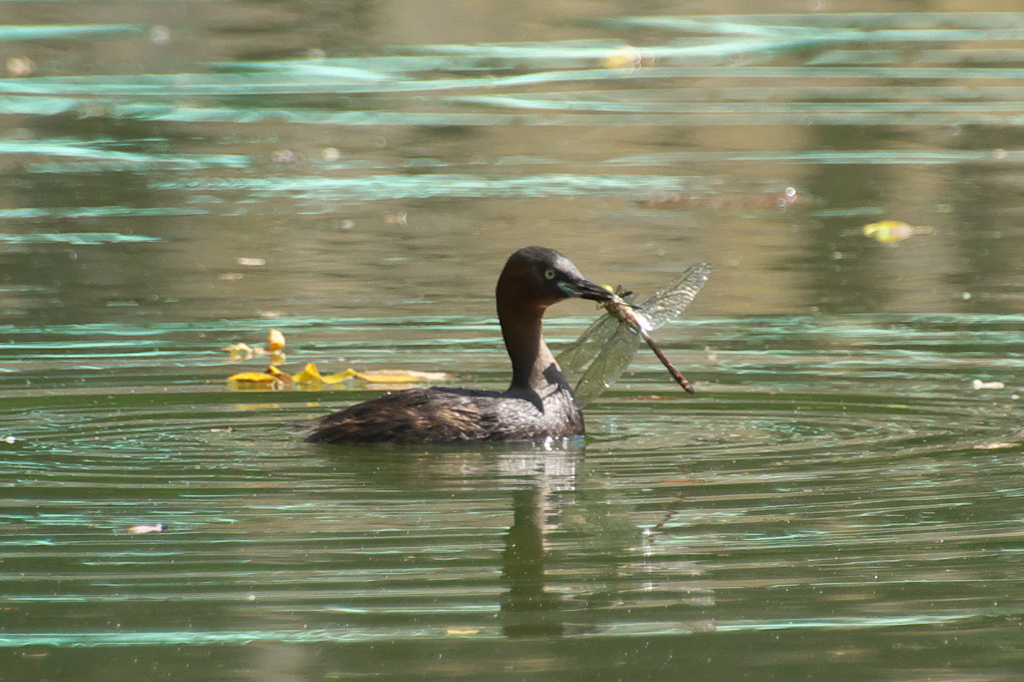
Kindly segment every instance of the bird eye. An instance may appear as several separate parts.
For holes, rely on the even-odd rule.
[[[544,272],[545,279],[551,280],[555,278],[556,274],[555,270],[553,269],[549,269]]]

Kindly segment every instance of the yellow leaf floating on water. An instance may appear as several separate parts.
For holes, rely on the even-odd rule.
[[[278,390],[290,386],[293,382],[292,377],[272,365],[264,372],[244,372],[230,376],[227,380],[229,387],[239,389],[270,390]]]
[[[349,369],[351,376],[369,383],[416,383],[434,381],[447,381],[453,379],[452,375],[441,372],[429,372],[409,370],[384,369],[365,372],[359,372]]]
[[[358,374],[355,370],[351,369],[326,376],[321,375],[315,364],[309,362],[301,373],[295,374],[292,378],[295,383],[300,384],[325,384],[332,385],[340,383],[345,380]]]
[[[291,376],[278,369],[274,365],[270,365],[266,371],[269,375],[270,374],[283,381],[291,382],[292,378]]]
[[[643,56],[639,50],[633,46],[625,45],[614,50],[608,53],[601,59],[601,63],[604,68],[624,70],[635,70],[640,69],[643,64]]]
[[[902,241],[916,235],[933,233],[933,228],[929,226],[914,226],[901,221],[885,220],[865,225],[862,229],[864,235],[882,243],[891,244]]]
[[[292,376],[292,380],[297,384],[305,384],[323,382],[323,378],[316,367],[314,363],[308,363],[302,371]]]
[[[266,347],[267,350],[273,352],[279,351],[285,347],[286,343],[285,337],[281,331],[276,329],[271,329],[268,333],[268,337]]]
[[[241,342],[222,347],[222,350],[228,351],[231,361],[246,360],[253,358],[257,350],[244,343]]]
[[[251,347],[244,343],[236,343],[223,348],[229,351],[232,360],[250,359],[255,356],[268,356],[269,366],[264,372],[244,372],[233,375],[227,379],[230,389],[275,390],[300,385],[306,389],[318,390],[325,385],[334,385],[354,377],[369,384],[414,384],[426,382],[441,382],[451,380],[452,376],[447,373],[389,369],[361,372],[351,369],[323,376],[314,363],[308,363],[303,370],[292,376],[275,367],[284,361],[283,349],[286,344],[284,333],[272,328],[268,333],[266,348]]]
[[[311,387],[338,384],[350,378],[355,378],[370,384],[414,384],[426,382],[440,382],[452,380],[452,375],[441,372],[428,372],[413,370],[384,369],[365,372],[359,372],[351,368],[344,371],[325,376],[321,375],[314,363],[308,363],[302,371],[292,376],[285,373],[271,365],[263,372],[244,372],[235,374],[228,378],[229,387],[237,389],[271,389],[276,390],[296,384]]]
[[[269,362],[271,366],[283,364],[285,360],[285,355],[282,349],[286,346],[286,341],[283,333],[280,330],[274,329],[269,330],[265,352],[270,355]]]
[[[241,372],[228,377],[227,382],[250,383],[272,383],[279,380],[271,374],[264,372]]]
[[[331,385],[339,383],[350,377],[356,375],[355,371],[350,369],[343,372],[336,373],[326,376],[321,375],[315,364],[309,362],[301,373],[295,374],[292,378],[295,383],[300,384],[326,384]]]
[[[286,359],[282,349],[287,345],[283,333],[276,329],[271,329],[268,334],[266,347],[253,347],[241,341],[221,348],[228,352],[231,360],[235,361],[252,359],[253,357],[269,355],[269,361],[271,365],[282,364]]]
[[[340,383],[345,380],[356,375],[356,371],[352,369],[348,369],[344,371],[336,373],[323,377],[324,383],[331,385]]]

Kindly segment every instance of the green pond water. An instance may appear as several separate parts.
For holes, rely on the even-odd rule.
[[[0,115],[0,680],[736,680],[1015,680],[1024,672],[1024,510],[1023,342],[1024,16],[984,2],[963,13],[905,13],[902,2],[852,3],[841,14],[784,2],[766,16],[756,4],[238,2],[135,3],[30,2],[5,4]],[[453,373],[457,384],[502,390],[509,374],[491,293],[507,254],[534,242],[564,251],[589,278],[649,294],[699,260],[715,264],[710,281],[684,316],[654,334],[699,392],[689,398],[644,348],[620,382],[586,408],[588,436],[578,442],[418,448],[307,446],[296,424],[381,392],[357,381],[326,390],[230,391],[227,376],[265,368],[265,359],[230,361],[224,346],[263,343],[270,328],[287,336],[285,371],[400,368]],[[600,312],[576,300],[549,310],[545,333],[556,351],[569,345]],[[921,229],[893,244],[864,235],[864,224],[896,219]]]

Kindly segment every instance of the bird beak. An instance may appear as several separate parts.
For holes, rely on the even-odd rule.
[[[588,280],[581,278],[570,283],[565,283],[563,290],[570,295],[593,301],[603,302],[611,300],[614,295],[612,291]]]

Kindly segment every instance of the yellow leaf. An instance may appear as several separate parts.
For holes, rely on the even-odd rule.
[[[228,377],[227,381],[230,387],[237,388],[278,388],[283,387],[283,381],[277,377],[271,374],[263,372],[243,372]]]
[[[293,380],[291,376],[283,372],[276,367],[272,364],[267,368],[266,373],[271,375],[278,379],[287,383],[291,383]]]
[[[239,342],[222,347],[222,350],[229,351],[230,359],[234,361],[250,359],[254,356],[256,350],[244,343]]]
[[[902,241],[915,235],[932,233],[933,228],[929,226],[913,226],[901,221],[886,220],[865,225],[862,229],[863,234],[882,243],[890,244]]]
[[[601,61],[602,66],[609,69],[617,69],[634,70],[639,69],[642,65],[643,59],[642,55],[638,49],[632,46],[627,45],[619,48],[605,55]]]
[[[226,379],[230,382],[248,382],[257,383],[278,381],[275,377],[269,374],[262,372],[242,372],[231,376]]]
[[[279,351],[285,347],[286,341],[282,332],[276,329],[271,329],[268,333],[266,348],[269,351],[274,352]]]
[[[243,389],[278,389],[290,386],[293,382],[291,376],[270,365],[265,372],[246,372],[235,374],[228,378],[229,387]]]
[[[319,372],[314,363],[308,363],[301,373],[295,374],[292,378],[295,383],[301,384],[323,382],[324,379]]]
[[[382,369],[365,372],[353,372],[353,376],[369,383],[416,383],[430,381],[446,381],[454,378],[449,374],[438,372],[426,372],[411,370]]]
[[[342,372],[335,373],[322,378],[323,382],[331,385],[336,384],[356,375],[356,371],[350,368]]]

